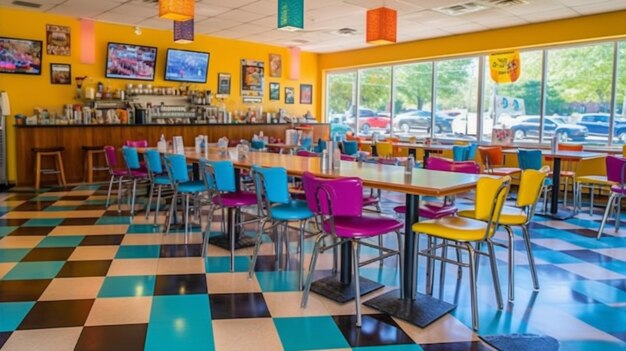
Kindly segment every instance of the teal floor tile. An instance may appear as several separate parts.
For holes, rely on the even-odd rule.
[[[584,261],[569,255],[557,251],[549,250],[534,250],[535,259],[540,259],[553,264],[563,264],[580,263],[584,263]]]
[[[378,263],[374,263],[365,267],[360,268],[360,275],[366,278],[377,282],[386,286],[399,286],[400,278],[399,269],[393,266],[391,267],[388,266],[378,267]],[[367,268],[369,267],[377,267],[375,268]]]
[[[611,307],[603,304],[571,304],[569,305],[564,305],[563,311],[598,329],[607,332],[623,332],[625,328],[624,323],[626,320],[626,310],[622,308]]]
[[[76,210],[78,206],[49,206],[51,207],[47,207],[44,211],[50,212],[59,211],[72,211]]]
[[[49,218],[41,219],[37,218],[39,219],[31,219],[24,224],[23,225],[23,226],[30,227],[41,227],[39,226],[48,227],[52,227],[60,225],[63,222],[64,218]]]
[[[89,205],[104,205],[106,204],[106,200],[104,199],[100,199],[96,200],[86,200],[82,203]]]
[[[572,289],[581,293],[589,297],[606,304],[626,303],[626,291],[619,289],[597,281],[587,280],[580,280],[576,281],[573,281],[570,285]]]
[[[43,239],[36,247],[42,248],[65,247],[75,247],[79,245],[84,238],[84,236],[48,236]]]
[[[144,233],[160,233],[161,231],[160,226],[155,226],[151,224],[133,224],[128,227],[127,233],[129,234]]]
[[[65,261],[44,261],[40,262],[20,262],[3,277],[4,280],[18,280],[41,279],[51,279],[55,277],[64,265]]]
[[[179,320],[172,320],[165,322],[155,322],[149,324],[146,338],[145,349],[157,351],[160,350],[168,351],[173,350],[215,350],[212,328],[210,323],[189,323]]]
[[[18,262],[23,258],[27,255],[26,254],[31,250],[27,249],[0,249],[0,262]]]
[[[273,320],[285,351],[326,349],[341,348],[350,348],[350,346],[331,316],[321,316],[319,317],[274,318]]]
[[[130,224],[133,222],[132,221],[131,217],[127,216],[103,216],[97,220],[96,225],[101,225],[122,224]]]
[[[263,292],[277,292],[294,291],[298,291],[298,275],[297,271],[266,271],[262,272],[256,272],[256,276],[260,286]]]
[[[38,196],[33,199],[33,200],[40,201],[54,202],[60,200],[60,197],[56,196],[49,196],[41,195],[43,196]]]
[[[35,302],[14,302],[0,303],[0,332],[11,332],[17,329],[17,328],[29,311],[34,306]]]
[[[83,184],[75,187],[73,190],[97,190],[101,188],[101,187],[104,183],[102,184]]]
[[[20,227],[16,226],[1,226],[0,229],[0,238],[5,236],[9,234]]]
[[[120,246],[118,250],[115,258],[118,259],[145,258],[159,258],[160,246],[158,245],[131,245],[129,246]]]
[[[220,256],[218,257],[209,257],[205,258],[205,265],[206,273],[226,273],[230,272],[230,256]],[[250,258],[246,256],[235,256],[234,272],[247,272],[249,267]]]
[[[611,342],[611,341],[584,340],[567,340],[565,341],[560,341],[560,351],[626,351],[626,343],[622,341]]]
[[[189,323],[210,323],[211,318],[209,300],[208,294],[200,294],[196,295],[179,295],[153,296],[150,318],[150,323],[157,322],[166,322],[172,320],[183,320]]]
[[[117,276],[113,277],[106,277],[97,297],[127,297],[146,296],[150,296],[153,294],[156,278],[155,276]]]

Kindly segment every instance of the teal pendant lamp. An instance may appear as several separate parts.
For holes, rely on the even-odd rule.
[[[304,25],[304,0],[278,0],[278,29],[286,31],[298,31],[303,29]]]

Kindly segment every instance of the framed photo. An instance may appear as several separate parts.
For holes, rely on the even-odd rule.
[[[312,104],[312,85],[308,84],[301,84],[300,87],[300,104]]]
[[[71,42],[70,27],[66,26],[54,25],[46,25],[46,36],[47,40],[46,45],[46,50],[48,55],[71,56]]]
[[[26,74],[35,75],[40,75],[42,70],[42,55],[43,45],[42,41],[16,38],[0,37],[0,73]]]
[[[295,89],[292,87],[285,87],[285,104],[294,104],[294,100],[296,99],[294,97],[295,93]]]
[[[230,95],[231,85],[231,75],[228,73],[218,73],[218,88],[217,95],[220,96],[228,96]]]
[[[262,103],[264,92],[264,61],[249,60],[243,59],[241,61],[241,93],[244,103]]]
[[[276,54],[269,54],[270,78],[271,77],[273,77],[280,78],[282,74],[282,60],[280,55]]]
[[[71,85],[71,64],[50,63],[50,74],[51,84]]]
[[[269,89],[270,93],[269,100],[280,100],[280,84],[276,82],[270,82],[269,85]]]

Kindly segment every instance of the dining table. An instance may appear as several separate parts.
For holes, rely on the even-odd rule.
[[[453,145],[447,144],[427,144],[421,143],[399,142],[392,142],[392,146],[395,147],[405,148],[408,149],[408,154],[416,158],[417,152],[420,149],[424,151],[423,158],[423,164],[426,165],[426,162],[431,153],[441,153],[445,151],[453,150]],[[359,144],[370,145],[372,149],[372,156],[377,156],[376,143],[369,141],[361,141]]]
[[[336,169],[323,168],[321,158],[262,152],[251,152],[242,155],[234,148],[230,148],[227,152],[210,149],[198,154],[193,150],[186,151],[185,155],[188,161],[197,162],[202,159],[213,160],[232,160],[237,172],[250,169],[254,165],[265,167],[284,167],[290,176],[301,176],[305,172],[310,172],[316,176],[326,178],[359,177],[366,186],[405,194],[406,213],[404,226],[405,234],[402,246],[404,257],[401,288],[390,291],[364,303],[378,310],[408,321],[418,326],[424,327],[454,309],[454,305],[424,294],[417,293],[417,247],[416,236],[412,234],[411,226],[417,222],[420,196],[432,196],[439,197],[461,193],[473,190],[480,176],[415,168],[409,174],[400,166],[349,161],[341,161]],[[352,279],[352,256],[351,244],[347,242],[340,247],[340,268],[338,274],[316,280],[312,285],[312,291],[339,302],[346,302],[355,298],[354,283]],[[360,277],[360,296],[383,287],[377,282]]]
[[[549,211],[545,213],[543,212],[535,212],[540,215],[562,220],[570,218],[574,216],[574,211],[568,211],[565,209],[560,210],[559,205],[560,177],[562,161],[570,161],[577,162],[585,159],[589,159],[599,157],[605,157],[606,154],[596,152],[560,150],[553,151],[549,149],[540,149],[544,158],[550,158],[553,160],[552,169],[552,185]],[[513,148],[506,149],[502,149],[504,154],[518,154],[519,149]]]

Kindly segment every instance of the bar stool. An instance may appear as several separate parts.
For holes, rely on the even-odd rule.
[[[64,147],[52,147],[48,148],[32,148],[31,151],[35,153],[35,190],[39,192],[40,186],[41,174],[57,174],[57,178],[59,185],[66,186],[66,182],[63,163],[62,154]],[[55,164],[55,168],[42,169],[42,157],[53,157]]]
[[[104,156],[104,146],[89,146],[83,145],[81,148],[84,153],[84,160],[85,164],[84,175],[83,179],[85,179],[89,183],[93,183],[94,172],[103,171],[107,171],[110,169],[105,165],[100,165],[96,164],[94,167],[94,159],[100,155]]]

